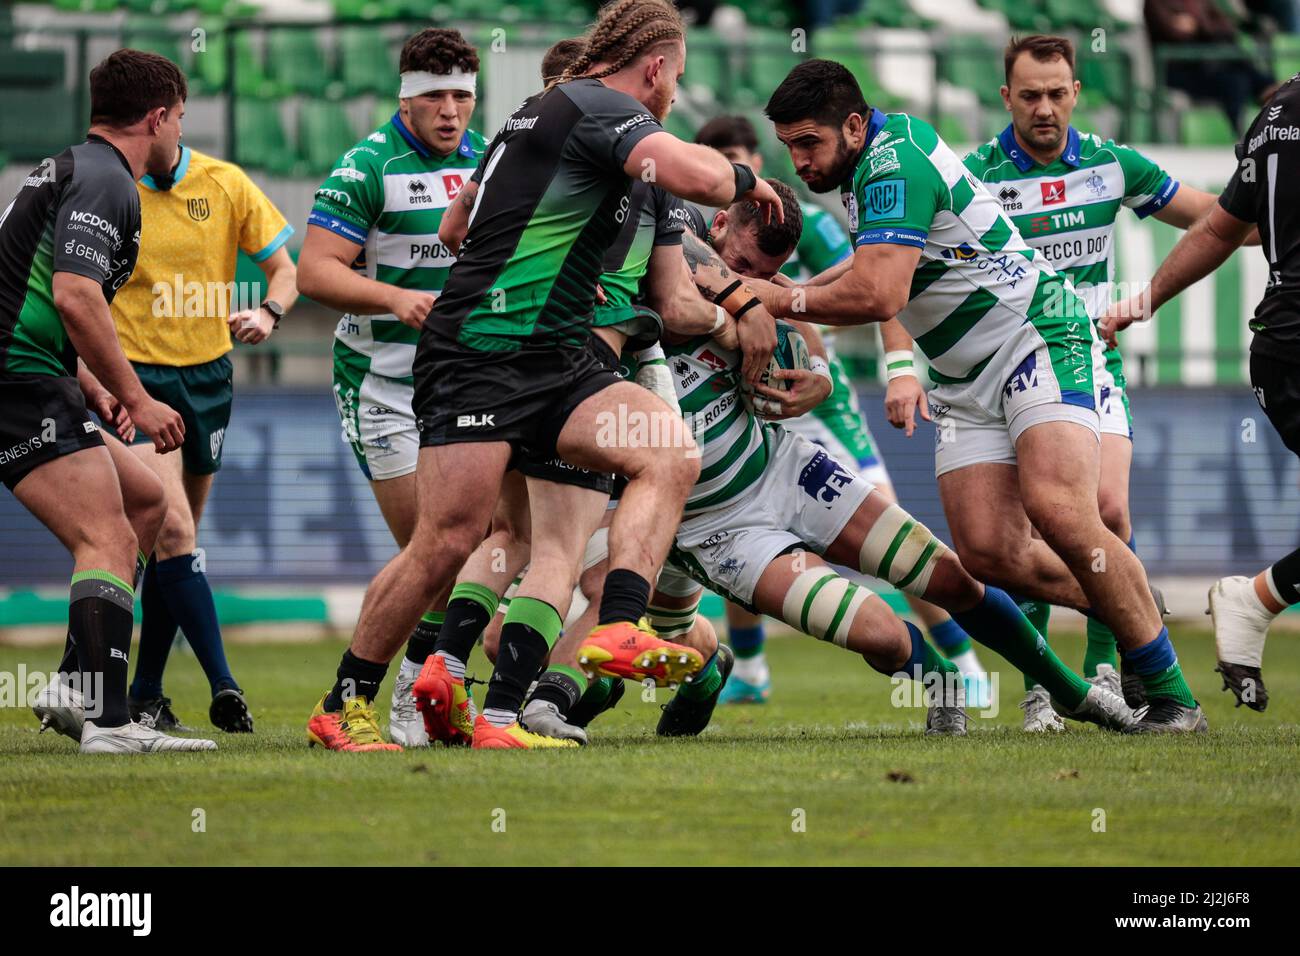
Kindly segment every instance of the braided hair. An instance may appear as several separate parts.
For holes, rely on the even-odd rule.
[[[564,72],[556,82],[565,82],[580,77],[599,79],[615,74],[653,46],[668,41],[685,39],[685,28],[678,11],[665,0],[615,0],[600,11],[596,22],[587,36],[587,48]],[[596,72],[589,72],[593,64],[608,61],[608,66]]]

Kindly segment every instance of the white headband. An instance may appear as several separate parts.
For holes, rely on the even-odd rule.
[[[454,68],[450,73],[437,74],[426,71],[409,71],[400,73],[401,82],[398,98],[409,98],[433,91],[450,90],[463,91],[476,94],[476,73],[463,71],[459,68]]]

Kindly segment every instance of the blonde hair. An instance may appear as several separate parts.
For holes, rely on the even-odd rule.
[[[596,23],[586,36],[586,49],[564,72],[556,82],[564,82],[581,77],[600,79],[617,73],[646,51],[666,41],[685,40],[684,24],[676,8],[664,0],[616,0],[600,10]],[[608,66],[594,73],[590,72],[593,64],[608,61]]]

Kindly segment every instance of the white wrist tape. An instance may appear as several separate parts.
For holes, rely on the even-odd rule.
[[[822,377],[833,386],[833,381],[828,363],[825,359],[819,356],[810,356],[809,370]]]
[[[915,361],[913,352],[909,349],[886,352],[884,360],[885,364],[887,382],[902,376],[915,376]]]
[[[714,305],[717,312],[715,324],[711,329],[709,334],[712,335],[720,331],[724,326],[729,314],[721,305]]]
[[[948,549],[925,526],[915,520],[900,506],[891,503],[879,516],[868,532],[860,549],[859,568],[863,573],[886,580],[900,590],[924,598],[933,570]]]
[[[634,379],[635,383],[655,394],[665,402],[676,414],[681,415],[680,407],[676,394],[672,375],[664,361],[659,361],[643,364],[638,368]]]
[[[459,68],[455,68],[448,74],[435,74],[428,71],[408,71],[400,74],[401,82],[398,97],[408,98],[435,91],[452,90],[476,93],[476,73],[463,71]]]

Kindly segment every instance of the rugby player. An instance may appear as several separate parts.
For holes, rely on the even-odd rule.
[[[771,312],[828,324],[882,322],[897,317],[929,361],[933,383],[928,404],[936,425],[936,468],[941,498],[958,555],[972,574],[1036,600],[1087,610],[1107,622],[1143,684],[1150,707],[1133,728],[1136,732],[1186,732],[1206,729],[1205,717],[1187,685],[1138,558],[1103,522],[1097,505],[1100,431],[1093,371],[1094,327],[1083,302],[1040,253],[1028,246],[995,200],[926,123],[906,114],[887,114],[868,107],[852,74],[839,63],[814,59],[795,66],[765,107],[801,178],[816,192],[841,189],[856,247],[853,259],[794,289],[756,283]],[[1049,688],[1066,714],[1078,704]],[[1004,593],[989,588],[985,602],[1009,600]],[[1091,686],[1079,678],[1075,696]]]
[[[897,497],[844,365],[835,353],[832,329],[824,328],[819,330],[834,384],[830,397],[806,415],[783,421],[784,427],[827,449],[832,458],[849,465],[881,493],[896,503]],[[720,702],[765,702],[771,694],[770,672],[763,653],[764,635],[761,617],[727,603],[728,639],[736,655],[736,667]],[[797,248],[780,269],[780,274],[802,282],[852,256],[852,246],[841,224],[819,203],[799,201],[804,224]],[[908,601],[938,646],[956,663],[966,679],[968,700],[975,706],[986,706],[988,692],[985,675],[966,633],[947,613],[909,594]],[[746,163],[761,175],[763,157],[758,148],[757,132],[745,116],[718,116],[699,129],[695,142],[716,148],[732,161]],[[913,373],[914,362],[911,341],[895,320],[883,325],[888,381]],[[760,268],[763,251],[751,246],[723,256],[743,275],[767,275],[773,270]],[[721,222],[716,215],[699,235],[720,249],[728,234],[725,212]]]
[[[1122,207],[1186,230],[1215,204],[1215,196],[1178,182],[1137,150],[1076,129],[1070,122],[1082,84],[1076,79],[1073,43],[1066,37],[1037,35],[1011,40],[1004,53],[1005,84],[1000,90],[1012,122],[996,137],[964,158],[965,165],[996,199],[1029,246],[1042,254],[1056,271],[1069,279],[1095,321],[1106,311],[1114,276],[1114,225]],[[1129,503],[1129,482],[1133,448],[1133,420],[1121,353],[1096,338],[1095,399],[1100,419],[1099,511],[1106,527],[1135,550]],[[1085,679],[1109,681],[1113,689],[1122,689],[1134,709],[1144,703],[1141,680],[1128,667],[1121,685],[1114,635],[1101,619],[1089,617],[1083,671]],[[1023,729],[1032,733],[1065,729],[1043,688],[1026,686]],[[1029,600],[1022,608],[1046,639],[1050,604]]]
[[[354,638],[354,647],[379,646],[373,660],[345,655],[331,698],[350,685],[361,698],[372,699],[387,667],[383,651],[405,636],[433,600],[447,589],[488,526],[506,470],[519,453],[544,460],[557,454],[579,468],[623,474],[630,479],[610,531],[611,571],[606,580],[596,638],[609,645],[610,658],[638,661],[646,647],[662,643],[637,626],[673,532],[658,516],[677,513],[699,470],[691,448],[602,447],[597,424],[605,416],[665,414],[664,402],[610,371],[608,350],[589,334],[603,252],[620,230],[633,180],[645,175],[681,197],[719,205],[741,197],[779,207],[771,187],[706,148],[681,142],[661,127],[686,62],[684,28],[677,11],[662,0],[621,0],[602,9],[585,52],[561,82],[528,99],[510,116],[490,146],[462,251],[422,330],[415,363],[414,409],[420,426],[416,525],[408,545],[371,583]],[[530,481],[531,562],[505,623],[496,668],[474,730],[474,747],[529,748],[541,743],[517,725],[524,694],[558,635],[581,552],[595,529],[548,505],[554,482]],[[742,319],[739,335],[773,340],[769,327]],[[747,372],[756,378],[767,361],[761,348],[746,353]]]
[[[905,592],[946,607],[966,630],[1050,684],[1064,698],[1081,700],[1075,715],[1113,729],[1127,728],[1133,718],[1121,699],[1105,688],[1090,688],[1058,661],[1010,599],[970,578],[953,553],[899,507],[821,447],[779,425],[765,424],[741,397],[737,355],[707,335],[686,338],[668,334],[665,350],[680,405],[689,416],[703,455],[700,479],[687,501],[685,516],[648,610],[654,626],[689,641],[703,584],[752,612],[768,614],[801,631],[859,653],[877,671],[923,681],[929,691],[926,729],[931,735],[965,735],[964,686],[957,667],[930,649],[916,626],[895,616],[880,596],[836,573],[825,559],[889,581]],[[797,417],[828,396],[833,385],[815,327],[795,323],[808,340],[811,369],[785,371],[781,377],[797,383],[790,394],[759,385],[749,404],[770,414]],[[668,736],[698,735],[710,720],[714,700],[680,691],[665,708],[656,732]],[[784,246],[760,232],[757,248],[770,250],[757,266],[770,278],[794,248],[794,236]],[[688,262],[708,256],[707,245],[687,235]],[[738,265],[750,244],[732,241],[727,265]],[[693,209],[693,229],[705,231],[703,216]],[[569,736],[566,728],[551,721],[546,732]],[[741,232],[745,221],[732,206],[734,229]],[[524,717],[531,727],[533,701],[528,702]],[[587,657],[584,645],[577,649],[579,664]]]
[[[6,412],[0,423],[0,480],[73,554],[68,633],[81,680],[48,685],[34,710],[61,732],[79,740],[81,753],[142,753],[216,749],[213,741],[172,737],[153,728],[151,720],[132,721],[127,705],[127,677],[134,605],[134,584],[162,526],[166,507],[160,482],[113,436],[103,434],[90,417],[88,405],[129,440],[134,428],[151,436],[157,452],[172,452],[183,444],[186,427],[181,414],[149,395],[120,349],[109,305],[131,274],[139,251],[141,216],[135,181],[145,173],[162,174],[173,167],[188,88],[181,70],[161,56],[128,49],[113,53],[90,72],[91,126],[85,142],[67,148],[32,172],[0,215],[0,401]]]
[[[1269,283],[1251,321],[1250,379],[1256,398],[1288,449],[1300,455],[1300,293],[1300,142],[1300,77],[1293,77],[1282,86],[1259,113],[1237,148],[1238,169],[1209,213],[1186,233],[1158,269],[1147,292],[1114,305],[1102,320],[1102,332],[1114,346],[1116,333],[1136,320],[1147,320],[1163,304],[1222,264],[1233,251],[1257,233],[1269,268]],[[1300,553],[1297,549],[1252,577],[1231,576],[1220,579],[1209,590],[1209,608],[1214,624],[1219,673],[1240,704],[1262,712],[1269,701],[1261,670],[1267,629],[1278,613],[1300,602]]]
[[[736,325],[724,308],[703,300],[696,290],[697,283],[711,288],[710,301],[721,298],[733,280],[719,261],[714,269],[688,271],[681,249],[687,214],[681,201],[656,185],[638,179],[629,196],[628,211],[619,234],[603,257],[592,330],[617,357],[628,343],[642,371],[636,380],[664,400],[676,416],[676,399],[657,341],[662,327],[690,334],[709,332],[736,347]],[[494,533],[475,551],[457,577],[435,653],[415,689],[432,738],[463,742],[473,736],[474,703],[464,684],[465,659],[481,634],[488,659],[494,662],[505,615],[520,583],[518,578],[504,594],[487,572],[504,568],[512,573],[526,565],[529,555],[502,549]],[[614,705],[623,690],[622,680],[603,675],[590,682],[576,664],[576,646],[598,623],[596,599],[603,585],[610,513],[587,544],[579,570],[583,587],[575,586],[562,632],[520,724],[545,736],[585,740],[581,733],[551,733],[547,726],[580,703],[591,713]],[[592,500],[581,489],[603,487],[590,482],[591,473],[555,459],[539,464],[524,460],[518,467],[530,476],[572,486],[567,493],[556,488],[554,504],[576,515],[588,501],[605,511],[605,502]],[[576,37],[556,43],[542,59],[543,83],[557,80],[586,46]],[[440,237],[455,251],[463,239],[473,198],[469,192],[440,226]],[[682,694],[709,697],[725,679],[726,661],[715,667],[709,647],[705,665]],[[798,229],[798,211],[792,194],[781,186],[786,222],[769,225],[767,229]],[[672,675],[666,670],[654,676],[667,680]],[[678,418],[677,435],[685,434]]]
[[[123,349],[148,393],[182,413],[187,435],[180,455],[159,454],[142,434],[131,449],[161,480],[167,496],[167,515],[142,580],[140,640],[129,702],[133,720],[149,714],[160,729],[186,730],[163,692],[163,673],[179,626],[210,683],[210,723],[226,732],[253,732],[253,718],[227,661],[203,551],[197,548],[197,530],[222,458],[233,399],[231,337],[251,346],[266,341],[297,298],[294,265],[285,244],[294,231],[279,211],[239,167],[180,145],[167,173],[145,175],[138,183],[143,223],[140,254],[135,271],[112,302],[112,312]],[[267,280],[266,294],[255,304],[232,302],[239,250],[258,265]]]
[[[484,150],[486,141],[468,126],[476,104],[477,51],[456,30],[428,28],[407,39],[400,54],[398,108],[391,119],[346,151],[316,192],[299,265],[299,288],[313,299],[343,311],[334,338],[333,392],[344,432],[398,547],[405,547],[416,524],[416,472],[420,434],[413,406],[413,367],[420,326],[446,281],[455,256],[437,239],[441,218],[467,184]],[[411,689],[422,664],[434,648],[446,602],[434,600],[411,631],[393,691],[389,733],[396,744],[425,743],[423,723],[414,707]],[[366,746],[380,741],[370,694],[347,703],[339,693],[326,696],[311,719],[309,735],[328,747]],[[359,642],[344,656],[385,668],[397,649]]]

